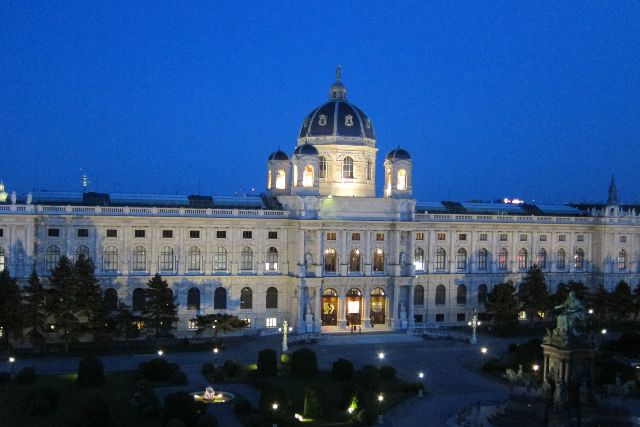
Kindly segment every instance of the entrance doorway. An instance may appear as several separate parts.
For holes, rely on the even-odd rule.
[[[370,302],[371,308],[370,313],[370,317],[372,324],[384,324],[386,319],[386,313],[385,309],[386,305],[386,298],[385,293],[383,289],[378,287],[373,289],[370,294]]]
[[[338,296],[337,292],[333,289],[329,288],[324,290],[322,294],[322,326],[337,326],[338,300]]]
[[[351,288],[347,293],[347,297],[346,318],[349,325],[361,325],[362,317],[362,294],[360,290],[356,288]]]

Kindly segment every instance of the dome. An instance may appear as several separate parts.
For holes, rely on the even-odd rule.
[[[287,154],[280,150],[277,150],[269,155],[268,160],[289,160],[289,158]]]
[[[346,100],[346,88],[341,81],[340,67],[337,68],[337,78],[331,87],[329,93],[329,101],[315,109],[305,117],[299,133],[299,138],[328,137],[342,137],[375,139],[374,129],[370,118],[361,110]]]
[[[410,160],[411,158],[410,154],[405,150],[401,148],[397,147],[399,148],[394,149],[387,154],[386,159],[389,160]]]
[[[305,143],[305,144],[299,146],[295,149],[293,154],[308,155],[318,155],[319,153],[318,151],[313,145]]]

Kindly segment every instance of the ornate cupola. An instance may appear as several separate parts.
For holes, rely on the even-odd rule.
[[[317,149],[311,144],[304,144],[297,147],[294,151],[291,162],[292,168],[292,179],[291,194],[296,195],[319,195],[319,180],[318,176],[319,162],[319,154]]]
[[[412,198],[412,162],[410,154],[402,148],[398,147],[390,152],[386,157],[384,164],[385,173],[384,196],[394,198]]]
[[[6,203],[8,197],[8,193],[5,191],[5,187],[3,181],[0,180],[0,203]]]
[[[267,181],[267,191],[269,194],[276,195],[290,194],[289,176],[290,172],[290,161],[288,156],[285,152],[278,150],[269,155],[267,163],[268,172]]]

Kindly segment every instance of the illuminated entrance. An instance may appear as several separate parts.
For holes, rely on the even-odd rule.
[[[386,319],[386,314],[385,310],[386,304],[386,298],[384,290],[381,288],[374,288],[371,292],[370,297],[370,301],[371,307],[370,318],[373,324],[384,324]]]
[[[347,297],[346,318],[349,325],[360,325],[362,318],[362,295],[361,291],[355,288],[351,288],[347,293]]]
[[[322,326],[337,326],[338,301],[338,296],[337,292],[333,289],[329,288],[324,290],[322,294]]]

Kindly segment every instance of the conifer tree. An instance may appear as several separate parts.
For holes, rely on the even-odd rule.
[[[52,270],[49,280],[51,299],[51,312],[55,319],[56,330],[61,334],[65,345],[65,352],[68,351],[70,343],[76,340],[83,330],[78,315],[79,308],[76,294],[78,290],[76,270],[67,256],[62,256],[56,268]]]
[[[518,295],[519,299],[522,304],[522,308],[527,314],[531,322],[536,318],[541,319],[540,313],[546,312],[551,307],[551,301],[544,274],[537,265],[533,265],[527,272],[521,285]]]
[[[165,334],[173,328],[178,319],[177,312],[177,306],[174,300],[173,294],[166,281],[157,273],[147,284],[146,295],[145,313],[143,314],[146,325],[153,329],[156,340],[158,339],[161,333]]]
[[[630,314],[634,313],[634,307],[632,294],[629,285],[622,279],[616,286],[611,295],[611,312],[616,316],[618,320],[627,320]]]
[[[83,323],[83,328],[87,331],[92,333],[95,339],[99,338],[105,331],[107,316],[107,311],[100,287],[99,281],[95,275],[95,267],[93,262],[90,258],[84,257],[79,257],[74,266],[75,273],[77,281],[76,284],[77,289],[76,293],[77,315],[84,320],[86,319],[86,323]]]
[[[5,269],[0,272],[0,326],[2,329],[2,341],[4,345],[11,346],[11,341],[22,337],[22,315],[21,292],[16,279],[11,277],[8,270]]]
[[[640,312],[640,281],[636,286],[633,291],[634,314],[634,321],[637,320],[638,315]]]
[[[520,310],[520,306],[516,297],[516,290],[512,282],[510,281],[504,283],[498,284],[488,293],[485,308],[486,313],[492,316],[495,324],[499,333],[503,335],[507,335],[515,332],[518,327],[518,314]]]
[[[38,275],[34,269],[29,279],[28,285],[24,290],[23,300],[24,306],[24,325],[28,330],[26,335],[28,339],[35,348],[39,348],[44,343],[45,339],[46,324],[47,318],[47,298],[46,291],[43,286]]]

